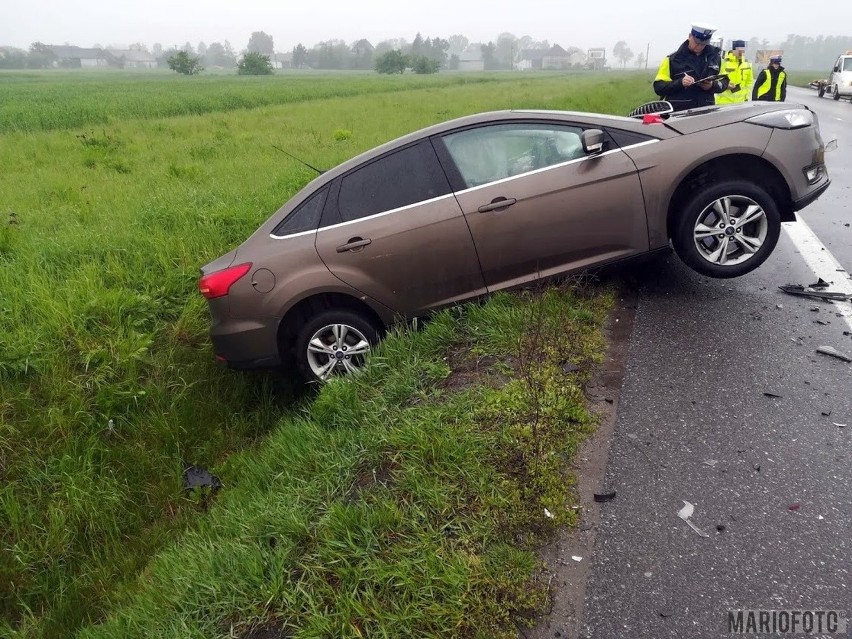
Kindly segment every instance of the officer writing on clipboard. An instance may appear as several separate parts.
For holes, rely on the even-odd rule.
[[[719,48],[709,44],[716,28],[702,23],[697,23],[692,25],[688,38],[676,51],[663,59],[653,84],[654,90],[661,98],[670,102],[676,111],[712,105],[715,103],[715,94],[722,93],[727,89],[728,81],[727,76],[720,76],[721,52]]]

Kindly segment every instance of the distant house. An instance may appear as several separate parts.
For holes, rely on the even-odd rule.
[[[351,49],[352,53],[357,57],[369,56],[372,55],[375,49],[373,45],[369,41],[365,39],[361,39],[352,44]]]
[[[587,67],[596,70],[603,69],[606,65],[606,48],[589,48],[587,54]]]
[[[138,48],[124,49],[109,48],[105,50],[114,58],[117,65],[123,68],[157,68],[157,60],[153,55],[146,51]]]
[[[277,52],[269,58],[274,69],[288,69],[293,67],[292,62],[293,56],[292,52]]]
[[[521,70],[539,70],[568,69],[577,64],[583,64],[585,55],[578,48],[572,48],[569,52],[558,45],[554,45],[548,49],[527,49],[521,51],[520,58],[515,68]]]
[[[83,48],[75,46],[65,45],[48,45],[56,59],[53,63],[53,67],[84,68],[101,68],[110,66],[114,63],[114,59],[111,54],[99,48]]]
[[[480,43],[470,45],[459,55],[458,70],[463,71],[484,71],[485,66]]]

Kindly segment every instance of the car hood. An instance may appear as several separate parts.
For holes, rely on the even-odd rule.
[[[719,106],[714,106],[673,113],[666,118],[665,125],[669,128],[682,134],[688,134],[711,129],[743,121],[755,116],[765,113],[799,108],[809,110],[807,106],[790,103],[757,102],[747,102],[742,104]]]

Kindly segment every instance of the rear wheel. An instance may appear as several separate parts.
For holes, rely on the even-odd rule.
[[[840,96],[838,88],[835,86],[833,95],[833,99],[836,101],[840,99]]]
[[[324,382],[335,376],[351,374],[365,367],[372,348],[379,340],[379,331],[372,321],[358,312],[347,309],[325,311],[315,316],[303,325],[296,338],[294,346],[294,357],[298,371],[305,380]]]
[[[774,200],[764,189],[749,182],[731,180],[719,184],[703,187],[688,200],[682,210],[672,238],[674,247],[680,258],[690,267],[701,274],[716,278],[727,278],[741,276],[759,267],[769,256],[777,243],[781,226],[780,214]]]
[[[825,84],[821,82],[821,83],[818,84],[818,97],[822,98],[825,94]]]

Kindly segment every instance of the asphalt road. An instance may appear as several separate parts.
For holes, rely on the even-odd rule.
[[[843,335],[850,327],[831,304],[786,295],[777,288],[786,283],[811,283],[817,279],[787,234],[783,232],[776,251],[758,271],[734,280],[712,280],[690,272],[673,256],[648,268],[641,277],[637,306],[603,484],[617,491],[617,499],[601,505],[579,636],[599,638],[728,637],[729,609],[837,609],[852,613],[852,365],[815,352],[819,345],[830,345],[852,355],[852,337]],[[838,139],[838,149],[826,155],[833,184],[823,197],[800,214],[845,269],[852,272],[852,165],[852,103],[817,97],[815,91],[790,89],[787,102],[804,102],[818,111],[824,140]],[[702,537],[676,515],[686,500],[695,506],[691,521],[709,537]],[[837,272],[836,279],[850,281],[847,272]]]

